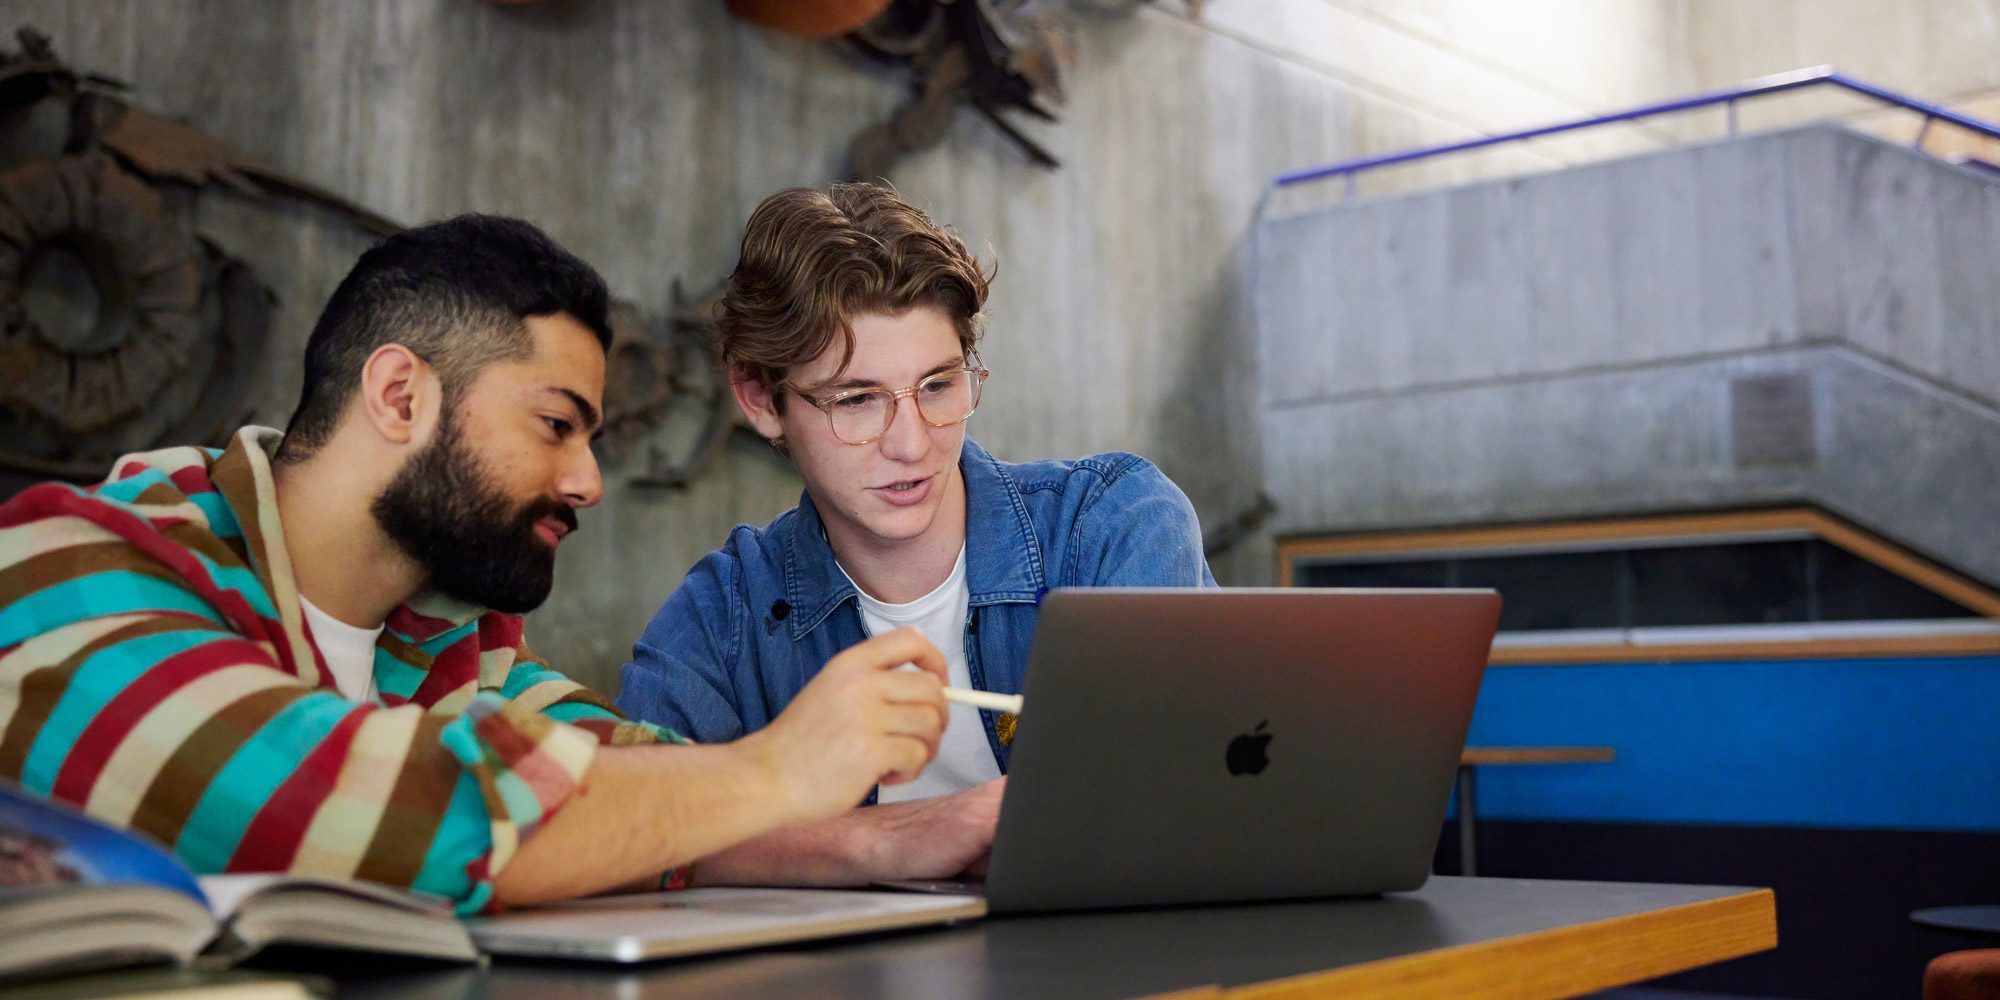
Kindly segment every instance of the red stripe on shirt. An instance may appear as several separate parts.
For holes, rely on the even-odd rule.
[[[289,869],[316,813],[335,790],[342,766],[346,762],[358,729],[376,707],[362,704],[342,718],[266,801],[246,827],[225,871],[281,871]]]
[[[410,700],[427,706],[434,704],[469,681],[476,681],[479,676],[479,659],[482,651],[476,628],[435,654],[428,672],[417,688],[410,696]]]
[[[0,527],[7,527],[6,521],[23,521],[55,516],[74,516],[102,528],[131,544],[175,573],[200,597],[222,614],[230,626],[250,639],[270,643],[283,666],[294,671],[287,643],[276,641],[283,634],[280,625],[258,615],[239,591],[219,586],[194,552],[158,532],[153,522],[131,512],[51,483],[25,491],[0,510],[11,516],[0,518]]]
[[[210,470],[205,466],[186,466],[169,474],[168,478],[184,495],[190,498],[198,495],[216,492],[210,478]]]
[[[101,707],[73,744],[51,788],[53,797],[77,803],[88,802],[89,794],[113,754],[143,717],[189,682],[223,667],[247,663],[270,666],[268,655],[259,646],[232,635],[218,638],[165,658],[142,673]]]

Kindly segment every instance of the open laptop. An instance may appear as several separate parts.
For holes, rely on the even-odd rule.
[[[1425,882],[1499,615],[1501,599],[1492,591],[1287,589],[1058,590],[1041,607],[984,896],[993,912],[1360,895],[1417,889]]]
[[[470,922],[478,946],[496,954],[631,962],[972,919],[993,912],[1355,895],[1414,889],[1424,883],[1500,609],[1499,595],[1487,590],[1095,590],[1055,590],[1042,603],[987,883],[898,883],[939,894],[793,889],[704,889],[588,900]]]

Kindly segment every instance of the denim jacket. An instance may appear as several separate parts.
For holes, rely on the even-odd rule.
[[[969,599],[964,642],[971,683],[982,690],[1019,693],[1042,597],[1053,588],[1107,586],[1213,586],[1195,512],[1185,495],[1152,464],[1132,454],[1110,453],[1073,461],[1001,462],[967,439],[960,462],[967,498],[966,569]],[[803,494],[798,505],[762,529],[739,524],[725,544],[699,561],[649,624],[623,669],[618,707],[632,718],[659,723],[704,743],[730,740],[768,725],[833,655],[865,639],[854,586],[839,568],[811,499]],[[1003,774],[1009,754],[998,738],[995,712],[981,711],[987,737]]]

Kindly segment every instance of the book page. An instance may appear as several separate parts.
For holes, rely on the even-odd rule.
[[[198,882],[208,899],[211,912],[220,920],[224,920],[238,909],[244,900],[265,888],[281,880],[283,876],[272,874],[229,874],[201,876]]]
[[[211,954],[220,952],[241,959],[275,942],[476,961],[478,954],[465,929],[455,917],[449,901],[363,881],[274,874],[231,874],[204,877],[201,882],[215,905],[215,915],[225,928]]]
[[[449,916],[451,911],[450,901],[437,897],[403,890],[364,881],[265,873],[202,875],[198,882],[210,901],[211,911],[221,920],[239,911],[252,897],[275,893],[330,894],[356,898],[408,911]]]

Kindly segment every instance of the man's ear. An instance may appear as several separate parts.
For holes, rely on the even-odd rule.
[[[363,366],[357,412],[382,439],[391,444],[408,444],[427,436],[436,419],[441,396],[441,387],[432,368],[404,345],[392,343],[382,346],[372,353]]]
[[[781,417],[777,410],[777,393],[782,391],[750,375],[739,367],[732,367],[730,374],[731,390],[740,409],[755,431],[764,438],[775,441],[781,438],[784,430]]]

